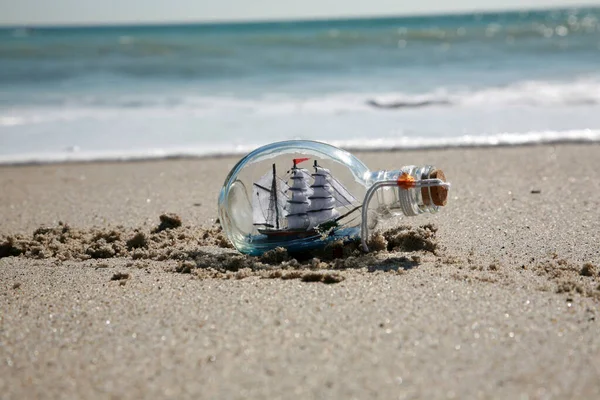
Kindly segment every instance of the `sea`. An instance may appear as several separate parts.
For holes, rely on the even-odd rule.
[[[13,27],[0,29],[0,164],[101,160],[116,160],[242,154],[267,143],[289,139],[309,139],[327,142],[350,150],[513,145],[560,142],[600,142],[600,7],[512,12],[303,21],[136,26],[59,27]]]

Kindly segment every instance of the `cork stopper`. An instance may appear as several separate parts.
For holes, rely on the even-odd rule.
[[[421,189],[423,201],[425,205],[430,205],[432,203],[437,206],[445,206],[447,203],[448,191],[448,187],[438,186],[429,188],[425,187]],[[427,176],[421,177],[424,179],[439,179],[446,182],[446,178],[442,170],[435,169]]]

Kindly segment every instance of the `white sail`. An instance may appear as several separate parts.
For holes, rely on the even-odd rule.
[[[308,229],[310,222],[307,213],[310,206],[310,202],[309,198],[312,194],[312,190],[309,186],[308,180],[311,176],[306,169],[293,168],[290,178],[291,184],[288,189],[288,193],[290,193],[286,208],[287,212],[286,217],[289,229],[295,230]]]
[[[336,201],[332,198],[323,199],[319,198],[311,198],[311,211],[334,208],[335,202]]]
[[[357,201],[355,197],[334,177],[331,174],[330,170],[317,166],[316,168],[315,179],[320,178],[327,181],[328,185],[327,189],[336,201],[334,207],[346,207],[351,205]]]
[[[310,221],[310,228],[314,228],[320,224],[337,218],[340,214],[335,208],[336,206],[336,199],[332,193],[334,190],[330,183],[330,175],[329,171],[319,166],[315,165],[315,173],[312,175],[314,179],[313,185],[310,187],[313,189],[313,193],[310,199],[311,202],[308,214]]]
[[[286,193],[288,186],[283,180],[273,175],[273,173],[269,172],[261,177],[253,186],[253,196],[252,200],[253,212],[253,221],[254,225],[262,225],[269,228],[275,228],[283,225],[284,208],[288,199]],[[272,188],[275,181],[275,189]]]

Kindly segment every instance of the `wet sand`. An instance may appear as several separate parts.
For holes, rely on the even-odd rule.
[[[443,169],[452,184],[448,206],[439,214],[399,220],[401,237],[417,238],[421,246],[406,246],[394,238],[384,250],[367,256],[347,251],[344,258],[296,261],[278,253],[258,259],[242,256],[229,248],[215,224],[217,193],[236,158],[0,167],[0,398],[138,398],[143,397],[274,398],[600,398],[600,194],[600,145],[556,145],[512,148],[356,153],[372,169],[395,168],[407,164],[433,164]],[[159,230],[159,215],[176,213],[182,226],[171,220]]]

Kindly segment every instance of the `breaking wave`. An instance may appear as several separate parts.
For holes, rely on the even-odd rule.
[[[331,140],[325,142],[350,151],[381,151],[482,147],[516,146],[542,144],[591,143],[600,143],[600,129],[584,129],[582,130],[554,131],[544,131],[504,133],[484,136],[465,135],[456,137],[440,138],[425,137],[367,138],[347,140]],[[51,163],[104,161],[126,161],[214,157],[229,156],[241,156],[257,148],[262,144],[250,145],[185,147],[175,148],[161,148],[141,150],[97,151],[80,151],[76,147],[62,152],[0,155],[0,165],[46,164]]]
[[[101,95],[77,97],[73,95],[63,98],[51,96],[45,98],[40,94],[36,100],[38,105],[22,111],[14,106],[3,111],[0,107],[0,127],[5,127],[89,118],[101,119],[108,115],[130,112],[149,112],[161,114],[204,116],[237,113],[263,115],[304,115],[308,114],[333,115],[348,112],[386,112],[438,107],[482,108],[523,106],[539,108],[561,106],[577,107],[600,105],[600,81],[593,79],[582,79],[570,82],[527,81],[500,87],[491,87],[478,89],[456,88],[440,88],[426,93],[340,93],[317,95],[313,94],[306,97],[286,95],[264,95],[258,98],[249,98],[226,96],[202,96],[182,94]]]
[[[453,105],[471,107],[492,105],[503,106],[557,106],[561,105],[568,106],[593,105],[600,104],[600,82],[592,79],[583,79],[572,82],[557,82],[535,81],[520,82],[502,87],[492,87],[475,90],[457,88],[453,89],[443,88],[428,93],[418,94],[391,94],[375,96],[367,100],[365,104],[382,109],[395,109]]]

